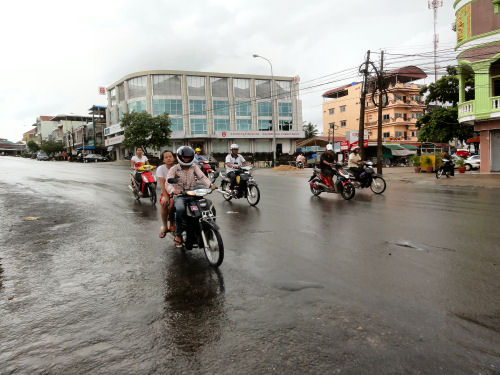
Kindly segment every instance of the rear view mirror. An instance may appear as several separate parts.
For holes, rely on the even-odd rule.
[[[179,180],[179,178],[175,177],[177,178],[170,178],[166,181],[170,184],[174,184],[178,182]]]

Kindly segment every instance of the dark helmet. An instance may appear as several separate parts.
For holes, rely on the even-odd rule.
[[[194,155],[195,155],[194,151],[191,147],[187,146],[181,146],[177,151],[177,158],[179,165],[183,166],[184,167],[188,167],[192,165],[194,160]],[[183,160],[183,158],[188,160],[187,162]]]

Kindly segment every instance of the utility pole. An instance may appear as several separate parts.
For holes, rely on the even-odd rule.
[[[382,115],[382,110],[384,106],[383,101],[383,93],[385,89],[385,85],[383,69],[384,57],[384,51],[381,51],[380,69],[379,73],[378,82],[379,95],[378,106],[378,118],[377,141],[377,173],[382,175],[382,124],[383,120]]]
[[[366,159],[365,158],[364,139],[364,127],[365,107],[366,95],[367,91],[368,71],[368,66],[370,62],[370,50],[367,51],[366,59],[364,69],[360,69],[360,73],[364,73],[364,77],[362,89],[360,101],[360,111],[359,126],[358,145],[360,149],[360,155],[362,160]]]
[[[437,80],[437,50],[439,38],[439,36],[437,33],[437,26],[438,8],[443,6],[443,1],[441,0],[428,0],[428,7],[429,9],[433,9],[434,15],[434,65],[435,83]]]

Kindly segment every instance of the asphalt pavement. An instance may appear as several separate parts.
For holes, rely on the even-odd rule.
[[[386,192],[378,197],[366,189],[357,191],[354,200],[346,201],[334,193],[313,198],[304,175],[255,171],[263,198],[255,208],[243,200],[225,202],[219,193],[208,196],[214,201],[226,251],[224,262],[218,271],[210,267],[199,249],[183,255],[168,238],[159,240],[160,211],[148,201],[136,202],[127,187],[128,167],[109,164],[81,164],[0,157],[0,374],[80,374],[249,373],[430,374],[500,374],[500,233],[498,229],[500,190],[390,181]]]

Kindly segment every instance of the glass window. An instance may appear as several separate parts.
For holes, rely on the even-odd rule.
[[[116,123],[116,116],[114,108],[113,107],[110,111],[110,125],[112,125]]]
[[[128,112],[141,112],[146,111],[146,101],[144,100],[139,101],[133,102],[128,104]]]
[[[272,146],[272,144],[270,140],[264,139],[256,139],[255,142],[255,151],[258,152],[271,152]]]
[[[384,114],[383,116],[383,120],[389,120],[390,119],[390,115],[388,114]]]
[[[118,106],[118,121],[122,121],[121,120],[123,116],[123,111],[122,106]]]
[[[411,137],[415,137],[415,131],[411,131]]]
[[[112,107],[116,105],[116,90],[114,88],[109,91],[110,94],[111,104]]]
[[[288,131],[292,130],[292,121],[288,120],[279,120],[279,130],[282,131]]]
[[[180,75],[152,75],[153,93],[153,95],[178,96],[181,96],[181,84],[182,80]]]
[[[234,95],[237,98],[249,98],[250,96],[250,80],[248,79],[235,79],[237,78],[233,79]]]
[[[333,109],[329,109],[329,114],[332,115],[334,114],[334,109],[332,108]]]
[[[193,115],[199,115],[201,116],[206,115],[206,100],[198,100],[190,99],[189,102],[190,110],[190,114]]]
[[[174,118],[170,117],[170,119],[172,123],[171,130],[174,131],[182,131],[183,129],[183,119],[181,118]]]
[[[263,131],[272,130],[272,120],[263,120],[259,119],[258,122],[258,129],[259,131]]]
[[[220,97],[227,98],[228,96],[228,83],[227,78],[223,78],[211,77],[210,80],[211,83],[212,97]]]
[[[214,121],[214,131],[229,131],[230,129],[230,123],[229,119],[219,119],[216,118],[212,121]]]
[[[267,99],[271,98],[271,87],[270,80],[255,80],[256,94],[257,99]]]
[[[117,86],[118,90],[118,101],[120,102],[124,102],[125,100],[125,90],[123,82],[122,84],[121,84]]]
[[[344,120],[345,121],[340,121],[340,126],[342,127],[346,127],[346,121]]]
[[[291,89],[291,82],[289,81],[276,81],[277,97],[279,99],[291,99],[291,93],[290,95]]]
[[[396,137],[402,137],[403,133],[400,131],[396,131],[395,134]]]
[[[245,102],[236,102],[235,107],[236,116],[251,116],[251,102],[247,101]]]
[[[182,99],[153,99],[153,116],[157,116],[163,113],[167,113],[170,115],[183,115],[182,108]]]
[[[278,102],[278,108],[279,116],[282,117],[292,117],[292,104],[289,102]]]
[[[216,116],[229,116],[229,101],[225,100],[213,100],[213,115]]]
[[[340,112],[345,112],[346,110],[346,106],[344,105],[345,106],[340,106]]]
[[[424,115],[421,113],[417,113],[416,116],[417,119],[419,119]]]
[[[239,146],[239,153],[246,153],[250,152],[250,140],[248,139],[235,139],[233,143],[237,143]]]
[[[257,103],[258,107],[258,116],[271,117],[272,117],[272,104],[269,100],[269,102],[259,102]]]
[[[146,95],[146,76],[142,76],[140,77],[132,78],[127,81],[128,85],[128,98],[131,99],[143,97],[147,96]],[[121,97],[120,100],[121,102]]]
[[[237,119],[236,122],[236,129],[240,131],[247,131],[252,129],[252,120],[250,119]]]
[[[190,120],[190,124],[191,134],[207,134],[207,128],[206,119],[192,118]]]
[[[389,138],[390,136],[390,132],[384,132],[383,135],[384,138]]]
[[[401,118],[402,116],[402,114],[400,113],[395,113],[395,118]]]
[[[188,94],[190,96],[205,96],[205,77],[201,76],[187,76]]]
[[[228,141],[224,139],[213,139],[212,142],[212,152],[215,153],[227,153],[229,152]]]

